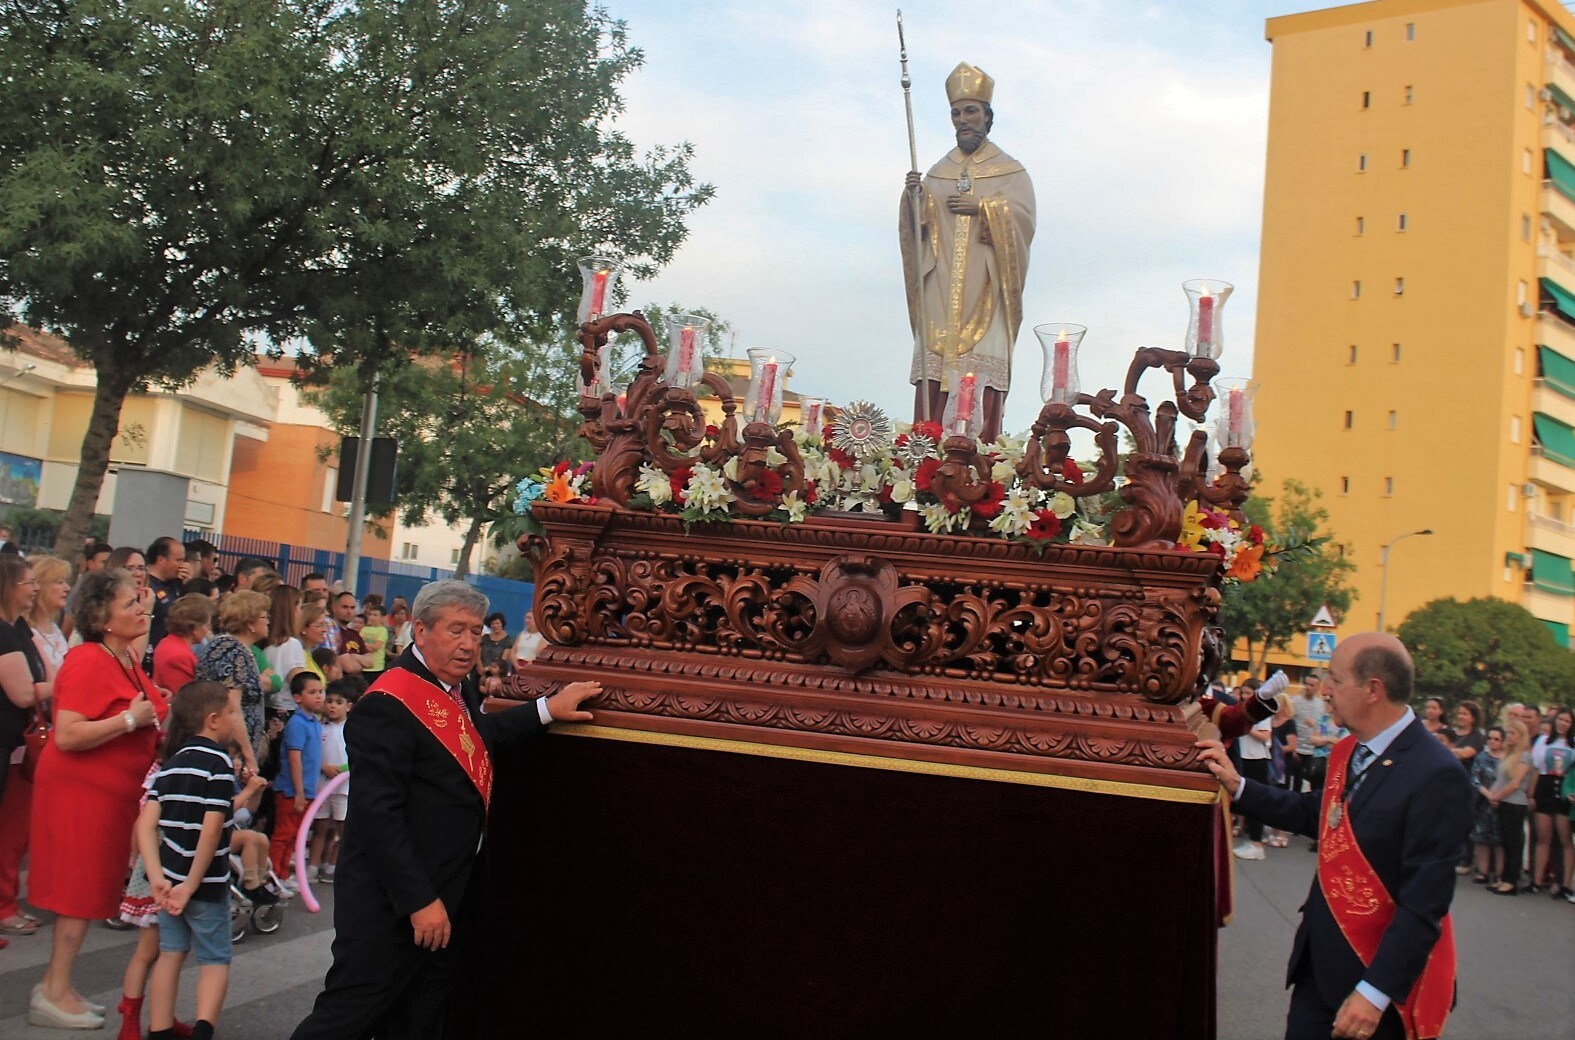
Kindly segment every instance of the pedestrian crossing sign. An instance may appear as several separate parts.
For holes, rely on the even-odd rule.
[[[1334,632],[1320,631],[1306,632],[1307,640],[1307,648],[1306,657],[1311,660],[1318,661],[1330,661],[1336,645],[1336,636]]]

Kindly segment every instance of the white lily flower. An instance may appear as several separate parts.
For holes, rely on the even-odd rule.
[[[654,505],[659,506],[673,500],[670,478],[665,472],[649,463],[641,466],[639,477],[635,485],[636,490],[649,496]]]
[[[785,455],[774,446],[767,447],[766,460],[767,465],[773,468],[777,467],[787,462],[787,456]]]
[[[1076,502],[1074,498],[1064,492],[1058,492],[1049,498],[1048,507],[1059,519],[1065,520],[1076,512]]]
[[[718,472],[708,466],[702,464],[696,466],[686,488],[686,503],[703,511],[722,508],[734,500],[734,496],[727,486]]]
[[[788,492],[782,499],[781,507],[786,511],[788,523],[799,523],[803,521],[807,513],[808,504],[799,496],[798,492]]]

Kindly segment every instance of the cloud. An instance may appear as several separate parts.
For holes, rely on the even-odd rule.
[[[926,0],[905,6],[920,166],[927,169],[951,144],[943,80],[959,59],[983,66],[997,81],[995,142],[1026,165],[1035,183],[1039,215],[1006,424],[1025,429],[1038,409],[1039,353],[1031,325],[1071,320],[1090,326],[1081,368],[1084,388],[1118,385],[1134,347],[1181,345],[1188,315],[1180,281],[1197,276],[1223,277],[1238,285],[1228,313],[1227,375],[1250,372],[1270,52],[1256,7],[1004,2],[960,19],[955,6]],[[695,172],[717,186],[717,199],[690,220],[690,236],[672,264],[649,283],[631,286],[635,299],[709,307],[736,325],[739,347],[771,344],[797,355],[794,388],[838,401],[870,398],[905,419],[913,396],[905,380],[911,351],[895,234],[901,180],[909,165],[893,10],[886,4],[810,0],[792,5],[639,3],[620,11],[648,62],[625,85],[628,105],[619,125],[646,145],[689,139],[696,147]],[[1157,399],[1162,389],[1156,379],[1144,386]]]

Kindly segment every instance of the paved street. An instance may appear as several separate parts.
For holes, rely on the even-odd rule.
[[[1575,1017],[1575,907],[1543,896],[1493,897],[1463,880],[1455,905],[1462,965],[1459,1008],[1449,1022],[1448,1040],[1568,1040]],[[1302,841],[1285,850],[1270,850],[1266,861],[1237,864],[1237,918],[1222,935],[1219,992],[1221,1040],[1263,1040],[1281,1036],[1286,998],[1281,982],[1300,903],[1307,891],[1315,860]],[[323,913],[313,916],[293,902],[280,931],[271,936],[251,935],[236,950],[230,993],[221,1032],[228,1040],[283,1040],[308,1009],[328,965],[333,889],[322,887]],[[0,954],[0,1036],[10,1040],[58,1040],[62,1033],[29,1027],[25,1022],[26,1001],[47,954],[47,930],[18,940]],[[112,1007],[118,999],[120,978],[134,935],[93,927],[79,964],[78,984],[90,998]],[[188,977],[182,984],[183,1017],[190,1017],[195,980]]]

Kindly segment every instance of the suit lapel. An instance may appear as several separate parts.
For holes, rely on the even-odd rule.
[[[1368,774],[1351,800],[1351,811],[1354,815],[1371,799],[1395,769],[1402,768],[1405,755],[1415,742],[1418,734],[1430,737],[1419,719],[1414,719],[1395,739],[1382,755],[1375,757],[1364,771]]]

